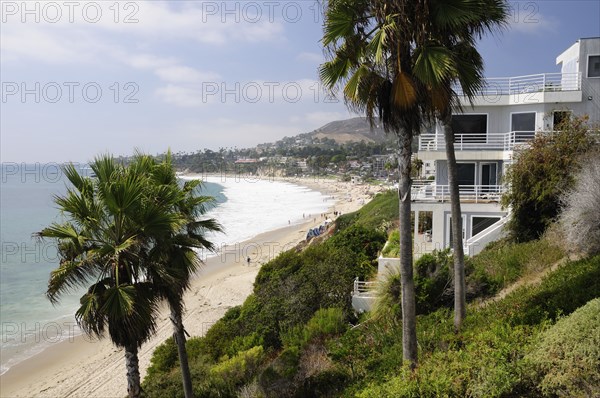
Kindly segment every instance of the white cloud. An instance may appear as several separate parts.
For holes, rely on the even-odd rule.
[[[61,17],[55,22],[50,22],[57,18],[53,8],[44,12],[47,3],[41,2],[30,3],[28,10],[36,8],[38,13],[24,15],[26,22],[22,22],[24,3],[14,3],[18,10],[3,16],[0,49],[3,61],[12,62],[34,60],[52,64],[65,64],[99,62],[106,63],[106,56],[133,54],[138,53],[140,47],[152,48],[158,46],[191,41],[212,46],[235,45],[240,43],[282,41],[284,31],[282,22],[271,21],[265,16],[254,22],[240,9],[237,15],[227,14],[224,9],[227,2],[183,2],[178,4],[156,1],[137,2],[89,2],[99,6],[101,10],[86,9],[78,3],[71,9],[68,2],[50,2],[57,6]],[[145,59],[129,55],[133,67],[159,67],[152,54],[145,54]],[[218,8],[215,14],[209,13],[208,3]]]
[[[216,73],[210,72],[202,72],[192,67],[177,65],[170,65],[172,66],[161,67],[156,69],[155,72],[162,80],[175,83],[196,83],[204,81],[213,81],[221,77]]]
[[[88,41],[86,35],[66,35],[60,30],[50,32],[41,28],[37,25],[33,25],[28,29],[10,29],[7,27],[3,27],[2,38],[0,41],[0,50],[2,58],[7,57],[13,62],[24,59],[31,59],[51,64],[89,63],[96,58],[95,52],[101,47],[100,42]]]
[[[126,64],[138,69],[147,69],[164,68],[170,66],[172,66],[177,63],[177,60],[173,58],[157,56],[153,54],[128,54],[120,52],[119,58]]]
[[[168,84],[167,86],[161,87],[156,90],[156,95],[163,101],[170,104],[182,107],[196,107],[204,105],[210,99],[207,97],[203,99],[201,91],[190,87]]]

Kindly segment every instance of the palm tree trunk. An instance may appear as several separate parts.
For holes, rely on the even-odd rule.
[[[182,378],[184,393],[185,398],[193,398],[193,392],[192,383],[186,347],[186,340],[185,333],[182,321],[182,312],[177,308],[171,306],[171,318],[174,329],[174,339],[177,346]]]
[[[454,271],[454,326],[456,331],[460,330],[463,321],[466,316],[466,296],[465,275],[464,256],[462,232],[462,215],[460,201],[460,196],[457,171],[457,166],[454,148],[454,134],[451,125],[451,115],[443,119],[443,125],[448,169],[449,185],[451,205],[451,217],[453,249]]]
[[[411,171],[412,139],[412,132],[402,131],[399,137],[399,220],[400,246],[400,268],[402,297],[401,304],[402,308],[403,354],[403,359],[410,363],[411,368],[415,367],[417,363],[416,313],[415,286],[414,287],[412,252],[413,251],[411,217],[411,180],[410,175]]]
[[[138,348],[135,344],[133,345],[129,345],[125,347],[125,354],[127,373],[127,385],[128,396],[131,398],[137,398],[141,396],[142,392],[140,381],[140,377],[138,355]]]

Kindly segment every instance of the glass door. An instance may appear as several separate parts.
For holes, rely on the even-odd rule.
[[[496,190],[497,180],[497,163],[485,163],[481,165],[481,186],[482,184],[481,192],[493,192]]]

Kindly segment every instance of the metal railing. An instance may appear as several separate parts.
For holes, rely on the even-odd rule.
[[[546,73],[512,77],[490,78],[485,78],[482,87],[477,94],[483,96],[490,97],[494,97],[502,95],[513,95],[540,92],[581,91],[582,74],[577,72],[575,73]],[[458,85],[453,88],[458,95],[463,95],[462,88]]]
[[[537,133],[533,131],[509,131],[511,132],[499,133],[463,134],[455,134],[455,150],[501,150],[505,151],[512,150],[519,146],[525,145],[534,138]],[[443,134],[438,134],[433,133],[429,134],[421,134],[419,138],[419,151],[440,151],[445,150],[445,139]]]
[[[359,281],[357,277],[354,281],[353,295],[363,297],[375,297],[376,293],[376,289],[378,282],[373,282]]]
[[[506,187],[502,185],[460,185],[459,189],[461,201],[471,201],[476,203],[483,202],[499,202],[501,195],[505,192]],[[424,184],[425,185],[413,184],[410,198],[414,201],[438,201],[445,202],[450,201],[450,185]]]

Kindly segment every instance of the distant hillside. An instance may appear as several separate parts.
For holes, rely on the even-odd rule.
[[[367,120],[361,117],[357,117],[351,119],[335,121],[327,124],[307,134],[313,138],[324,139],[322,138],[332,139],[339,143],[357,142],[364,141],[367,143],[380,143],[386,141],[386,135],[383,128],[377,127],[371,128]]]

